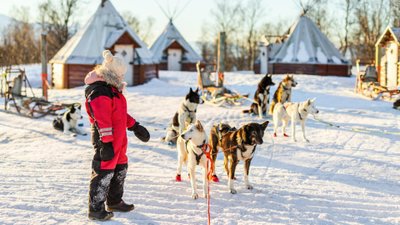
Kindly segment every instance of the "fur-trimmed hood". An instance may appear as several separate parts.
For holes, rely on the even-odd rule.
[[[127,83],[123,81],[123,77],[118,76],[114,73],[106,68],[99,66],[94,70],[88,73],[85,78],[85,84],[89,85],[95,82],[99,81],[103,81],[112,86],[116,88],[120,91],[122,91],[126,88]]]

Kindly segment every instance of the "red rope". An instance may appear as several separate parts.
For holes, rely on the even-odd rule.
[[[206,155],[207,161],[206,165],[207,179],[207,208],[208,206],[207,213],[208,225],[211,225],[211,221],[210,206],[211,205],[210,198],[210,182],[209,182],[212,176],[212,174],[211,167],[212,169],[213,162],[211,158],[211,153],[212,149],[210,145],[208,144],[204,144],[202,148],[203,153]],[[208,152],[207,150],[208,147]]]

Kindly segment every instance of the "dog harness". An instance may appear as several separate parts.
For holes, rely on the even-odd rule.
[[[203,151],[199,154],[197,154],[193,151],[192,151],[196,158],[196,162],[198,166],[199,165],[201,157],[204,155],[204,151],[202,150]],[[206,145],[206,140],[204,140],[202,145],[198,145],[195,147],[202,149],[203,149],[204,145]],[[187,153],[189,153],[188,148],[188,144],[189,140],[187,140],[185,141],[186,149]]]

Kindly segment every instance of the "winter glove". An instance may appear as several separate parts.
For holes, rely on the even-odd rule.
[[[100,157],[102,161],[107,161],[113,159],[114,155],[114,151],[113,147],[112,142],[109,142],[105,143],[101,142],[100,153]]]
[[[143,142],[148,142],[150,138],[150,135],[147,129],[139,124],[139,122],[136,122],[132,127],[128,128],[129,131],[133,131],[136,137],[142,141]]]

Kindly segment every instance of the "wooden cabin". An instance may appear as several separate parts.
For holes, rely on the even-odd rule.
[[[400,65],[399,56],[400,42],[399,44],[400,36],[400,28],[391,27],[387,27],[381,36],[378,40],[375,46],[376,49],[375,64],[378,71],[378,81],[381,86],[384,86],[390,89],[396,89],[400,84]]]
[[[146,45],[127,24],[116,10],[110,1],[103,1],[84,27],[75,34],[59,51],[50,61],[52,68],[52,77],[53,83],[56,88],[71,88],[84,85],[84,77],[96,66],[103,62],[102,52],[107,49],[123,58],[129,66],[125,76],[125,80],[129,86],[141,84],[153,78],[158,78],[158,62],[153,59],[152,53],[148,50]]]

